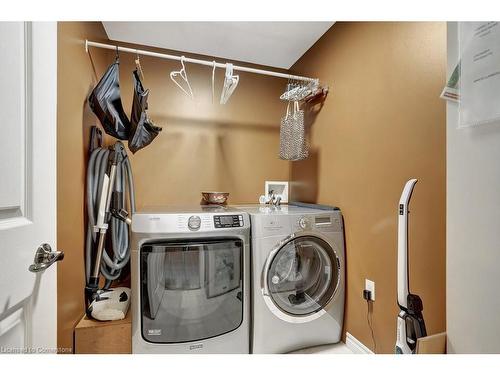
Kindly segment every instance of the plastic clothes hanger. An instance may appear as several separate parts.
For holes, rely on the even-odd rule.
[[[226,70],[223,88],[220,99],[220,104],[226,104],[232,94],[236,88],[239,82],[239,75],[233,75],[233,63],[226,63]]]
[[[288,82],[286,90],[280,97],[280,99],[285,101],[289,101],[293,99],[296,95],[300,88],[297,84]]]
[[[194,95],[189,82],[185,68],[184,62],[185,56],[181,56],[181,60],[182,69],[179,71],[172,71],[170,74],[170,79],[188,96],[192,99],[194,99]],[[187,87],[189,91],[186,90],[175,78],[179,76],[180,76],[187,86]]]
[[[280,100],[289,101],[291,100],[296,101],[301,101],[305,99],[313,93],[317,91],[319,86],[319,80],[315,79],[316,80],[311,81],[307,84],[297,82],[293,84],[288,83],[286,91],[280,96]]]
[[[216,63],[214,59],[213,63],[212,78],[212,104],[214,103],[215,93],[215,77]]]

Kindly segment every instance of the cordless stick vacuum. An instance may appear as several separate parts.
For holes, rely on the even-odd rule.
[[[112,214],[111,204],[115,182],[118,159],[120,156],[119,152],[111,148],[108,163],[108,168],[103,177],[101,192],[99,199],[97,218],[93,229],[97,234],[97,248],[95,252],[95,257],[92,270],[85,289],[86,305],[86,314],[90,317],[101,321],[110,320],[117,320],[125,318],[130,302],[130,288],[124,288],[100,289],[99,284],[103,254],[106,241],[106,235]]]
[[[409,284],[408,271],[409,267],[408,256],[408,207],[417,179],[411,179],[406,184],[403,190],[399,203],[398,228],[398,252],[397,275],[397,298],[398,304],[401,310],[398,315],[397,320],[397,338],[395,348],[395,354],[411,354],[415,353],[418,338],[426,336],[426,331],[425,324],[422,313],[423,307],[422,300],[418,295],[409,293]]]

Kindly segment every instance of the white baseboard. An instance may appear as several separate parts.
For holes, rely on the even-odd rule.
[[[371,350],[362,343],[348,332],[346,334],[346,344],[349,349],[355,354],[374,354]]]

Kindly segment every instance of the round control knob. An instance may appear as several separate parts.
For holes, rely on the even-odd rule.
[[[276,274],[275,276],[273,276],[271,280],[273,284],[278,284],[280,279],[279,278]]]
[[[190,216],[188,220],[188,226],[190,230],[197,230],[200,228],[201,224],[201,218],[198,216]]]
[[[303,217],[299,219],[299,224],[300,228],[304,229],[308,226],[308,222],[307,218]]]

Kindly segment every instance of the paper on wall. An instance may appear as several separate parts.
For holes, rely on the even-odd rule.
[[[500,120],[500,22],[460,22],[459,27],[459,46],[461,59],[459,76],[460,96],[459,119],[459,127],[465,127],[484,124]]]

